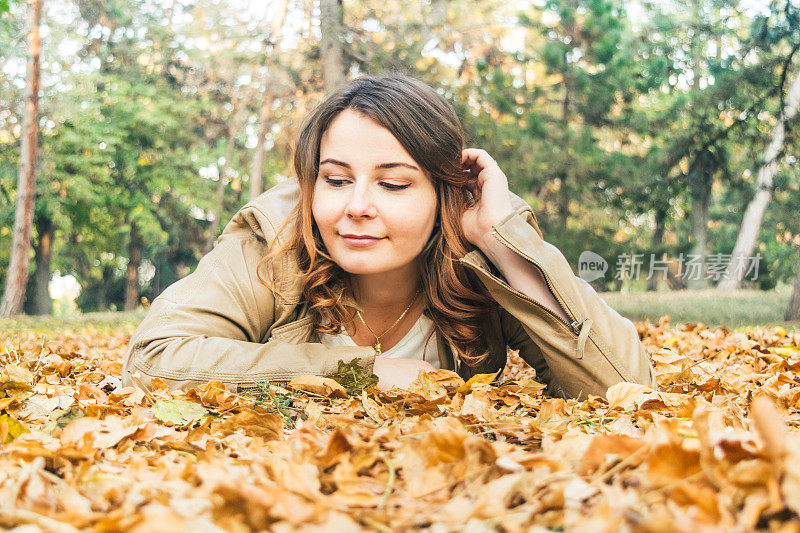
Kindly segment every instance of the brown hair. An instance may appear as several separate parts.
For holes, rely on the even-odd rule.
[[[391,74],[382,76],[361,76],[340,87],[311,112],[302,125],[294,156],[294,165],[300,188],[299,202],[284,223],[296,225],[288,241],[276,246],[277,238],[273,241],[268,253],[259,265],[273,261],[283,253],[296,253],[303,280],[303,295],[314,318],[315,330],[321,333],[338,333],[349,318],[341,299],[349,281],[347,275],[328,254],[312,215],[312,196],[319,169],[321,136],[344,109],[351,109],[370,118],[391,132],[416,162],[428,172],[435,187],[439,205],[436,227],[422,252],[421,271],[423,294],[427,301],[427,313],[440,333],[455,346],[461,360],[470,366],[476,365],[488,355],[483,319],[494,302],[480,283],[458,260],[473,248],[462,232],[460,218],[471,197],[462,168],[463,130],[456,114],[448,102],[424,82],[404,74]],[[274,284],[263,279],[259,276],[271,288]]]

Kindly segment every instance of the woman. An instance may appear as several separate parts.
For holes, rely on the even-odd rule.
[[[452,107],[428,85],[406,75],[362,76],[337,90],[312,112],[301,128],[294,161],[297,178],[280,183],[242,208],[226,227],[213,250],[201,260],[195,271],[160,294],[133,336],[124,362],[123,383],[135,372],[145,381],[158,376],[172,388],[184,388],[217,378],[233,391],[249,388],[263,381],[286,381],[299,374],[327,375],[337,370],[338,362],[359,359],[379,377],[379,387],[408,386],[421,369],[450,368],[464,377],[503,369],[508,347],[516,349],[548,387],[548,394],[571,397],[601,394],[619,380],[653,384],[653,375],[646,353],[631,322],[610,309],[585,281],[575,277],[561,252],[543,240],[530,206],[509,192],[506,176],[486,151],[463,148],[463,133]]]

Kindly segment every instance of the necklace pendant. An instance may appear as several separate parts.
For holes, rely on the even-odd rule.
[[[376,356],[380,356],[382,354],[381,350],[381,346],[380,342],[376,342],[374,346],[374,348],[376,351]]]

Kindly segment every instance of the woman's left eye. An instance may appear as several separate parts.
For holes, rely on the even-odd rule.
[[[390,191],[397,191],[405,189],[409,187],[409,184],[402,185],[394,184],[387,182],[381,182],[381,186]]]

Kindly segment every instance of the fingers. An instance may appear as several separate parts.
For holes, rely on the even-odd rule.
[[[479,186],[482,186],[482,181],[486,180],[486,175],[483,171],[489,168],[496,168],[499,172],[499,166],[489,154],[485,150],[470,148],[462,151],[462,166],[471,172],[471,176],[477,179]]]
[[[462,151],[461,159],[461,163],[467,175],[467,179],[465,186],[469,193],[467,207],[470,208],[477,204],[480,198],[480,194],[482,183],[485,179],[485,176],[481,176],[483,169],[490,164],[494,162],[486,151],[481,149],[468,148]]]
[[[467,148],[462,151],[461,161],[463,166],[476,166],[482,169],[492,165],[496,165],[497,164],[491,156],[490,156],[486,150],[474,148]]]

